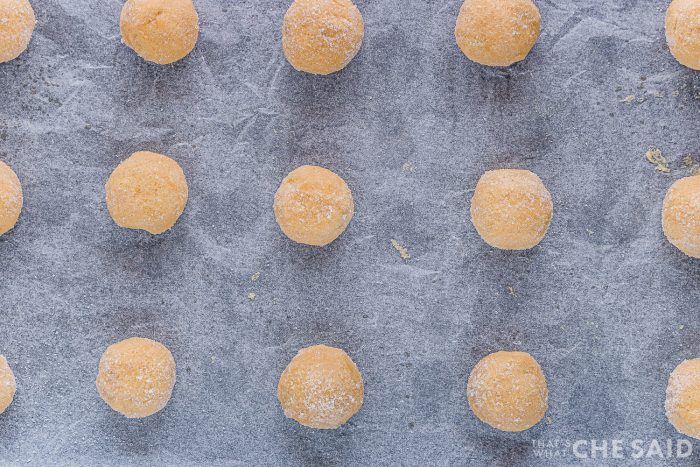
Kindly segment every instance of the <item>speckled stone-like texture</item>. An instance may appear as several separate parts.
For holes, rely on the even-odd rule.
[[[184,61],[164,67],[146,63],[119,41],[119,0],[33,0],[38,26],[27,53],[0,68],[0,158],[15,170],[23,184],[25,205],[17,227],[0,239],[0,347],[18,378],[16,400],[0,418],[0,462],[41,464],[366,465],[563,465],[577,459],[541,461],[532,448],[533,440],[678,438],[663,412],[668,374],[684,359],[700,357],[700,262],[686,257],[664,239],[661,227],[662,196],[673,181],[692,172],[681,160],[690,153],[700,163],[700,75],[679,65],[666,48],[663,29],[666,0],[539,0],[543,33],[527,60],[507,70],[486,69],[464,58],[452,35],[460,1],[360,0],[366,31],[362,50],[343,72],[324,78],[296,72],[281,53],[281,23],[289,2],[274,0],[196,0],[202,28],[198,45]],[[313,431],[285,418],[275,396],[278,377],[299,348],[319,343],[343,348],[358,365],[365,382],[365,404],[349,423],[335,431]],[[471,191],[485,169],[519,167],[537,172],[553,196],[555,218],[540,246],[525,252],[504,252],[487,247],[468,220]],[[139,149],[167,154],[183,167],[191,190],[188,205],[174,229],[158,237],[116,227],[104,204],[104,184],[117,163]],[[524,433],[503,434],[478,421],[468,408],[465,385],[471,368],[484,356],[496,350],[528,351],[541,364],[549,385],[549,420]],[[170,404],[160,413],[140,421],[124,419],[100,400],[94,385],[99,357],[108,345],[135,334],[165,343],[178,363],[178,377]],[[343,236],[323,250],[290,242],[276,226],[272,206],[274,193],[285,174],[304,163],[328,167],[348,182],[355,200],[355,216]],[[659,173],[643,156],[650,145],[658,146],[669,160],[670,174]],[[390,240],[407,249],[411,259],[402,259]],[[696,449],[686,466],[700,460],[700,443]],[[614,465],[640,465],[628,457]],[[644,465],[668,465],[657,458]]]

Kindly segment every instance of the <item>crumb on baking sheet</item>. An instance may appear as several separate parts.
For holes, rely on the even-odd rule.
[[[252,282],[256,282],[259,278],[261,273],[258,271],[259,272],[255,272],[250,278],[250,279]]]
[[[415,171],[416,167],[414,163],[410,161],[406,161],[402,166],[401,170],[406,173],[411,173]]]
[[[636,96],[634,95],[630,95],[619,101],[622,103],[629,104],[633,103],[636,99]]]
[[[692,156],[693,155],[687,155],[683,156],[682,161],[684,167],[690,167],[694,165],[694,160]]]
[[[515,291],[513,287],[511,286],[507,286],[507,290],[509,295],[513,296],[515,295]]]
[[[394,248],[395,249],[399,252],[400,256],[405,260],[407,260],[411,258],[411,257],[408,251],[405,247],[398,243],[398,241],[394,239],[391,239],[391,243]]]
[[[645,155],[648,162],[655,165],[657,171],[664,173],[669,173],[670,171],[667,161],[665,157],[660,149],[654,146],[650,146]]]
[[[256,293],[253,292],[249,292],[247,296],[248,299],[252,301],[256,299],[257,296]]]

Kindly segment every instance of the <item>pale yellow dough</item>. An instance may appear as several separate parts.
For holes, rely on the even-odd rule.
[[[8,165],[0,161],[0,235],[4,234],[13,228],[16,224],[21,212],[23,204],[23,194],[21,184],[16,174]]]
[[[120,28],[123,42],[145,60],[159,64],[169,64],[180,60],[189,54],[195,46],[199,35],[198,15],[191,0],[127,0],[122,9],[120,21]]]
[[[146,338],[134,337],[119,342],[108,347],[100,359],[96,387],[102,399],[114,410],[129,418],[143,418],[154,414],[163,409],[170,399],[176,378],[176,365],[171,353],[163,344]]]
[[[483,65],[498,67],[505,67],[525,59],[533,47],[540,33],[540,16],[538,8],[531,0],[465,0],[460,10],[456,24],[455,33],[456,42],[462,51],[470,60]]]
[[[288,61],[297,70],[315,74],[325,75],[342,70],[357,54],[364,38],[364,25],[361,13],[351,0],[295,0],[289,8],[284,18],[282,34],[283,50]]]
[[[665,409],[668,420],[682,434],[695,438],[700,440],[700,359],[695,359],[684,361],[676,367],[670,375],[666,393]]]
[[[553,215],[553,205],[551,195],[537,175],[527,170],[501,169],[486,172],[480,179],[473,194],[470,211],[473,224],[480,235],[488,244],[499,249],[512,250],[526,250],[538,245],[547,232]]]
[[[295,420],[305,426],[318,429],[334,429],[347,422],[363,405],[364,387],[361,375],[356,365],[343,350],[323,345],[316,345],[300,350],[292,360],[282,374],[278,386],[278,398],[286,416]]]
[[[28,0],[0,0],[0,63],[9,61],[15,59],[27,49],[35,27],[36,22],[33,8]]]
[[[152,234],[160,234],[172,228],[184,210],[188,199],[188,187],[183,170],[175,161],[163,155],[146,151],[142,151],[134,154],[119,165],[112,173],[106,185],[106,203],[113,220],[121,227],[145,230]]]
[[[668,190],[663,203],[662,220],[663,230],[669,242],[687,255],[696,258],[700,258],[700,175],[679,179]]]
[[[3,413],[9,407],[13,400],[16,390],[16,381],[13,372],[4,356],[0,356],[0,413]]]
[[[351,191],[343,179],[331,171],[317,166],[302,166],[289,173],[282,182],[274,198],[274,210],[276,219],[282,231],[291,239],[299,243],[317,246],[323,246],[329,244],[344,232],[353,217],[354,207]]]
[[[696,70],[700,70],[700,0],[673,0],[670,5],[667,11],[665,23],[665,27],[667,43],[671,52],[678,62],[687,67]]]
[[[518,432],[526,430],[537,424],[545,415],[548,405],[548,391],[545,377],[537,361],[529,353],[519,352],[506,352],[500,351],[486,356],[474,367],[468,379],[467,390],[469,404],[473,412],[480,420],[497,429],[508,432]]]

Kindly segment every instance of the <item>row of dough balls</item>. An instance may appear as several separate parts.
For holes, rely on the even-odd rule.
[[[364,404],[364,383],[359,369],[345,351],[324,345],[316,345],[301,349],[284,370],[278,382],[277,396],[285,415],[305,426],[317,429],[335,429],[347,422]],[[538,362],[529,353],[499,351],[483,357],[472,370],[467,380],[467,397],[470,408],[479,420],[499,430],[510,432],[519,432],[531,428],[542,420],[548,408],[548,389],[546,379]],[[96,383],[98,394],[112,409],[129,418],[143,418],[161,411],[170,400],[176,380],[176,363],[169,349],[159,342],[147,338],[133,337],[109,346],[100,358]],[[668,382],[665,408],[668,419],[680,433],[700,439],[700,419],[695,415],[700,409],[700,359],[683,361],[671,374]],[[0,413],[5,411],[14,398],[16,387],[15,377],[5,358],[0,355]]]
[[[295,0],[285,14],[282,32],[282,42],[285,55],[292,66],[298,70],[310,73],[326,75],[343,69],[358,53],[364,37],[363,17],[351,0]],[[464,0],[456,22],[455,36],[458,46],[468,58],[482,65],[504,67],[525,59],[540,35],[540,15],[537,6],[530,0]],[[123,42],[145,60],[160,64],[169,64],[182,59],[192,51],[198,39],[199,21],[197,13],[191,0],[127,0],[121,10],[120,27]],[[666,20],[666,35],[669,48],[678,61],[689,68],[700,70],[700,0],[673,0],[667,11]],[[35,26],[34,13],[28,0],[0,0],[0,62],[14,59],[26,49]]]
[[[553,204],[551,195],[539,177],[530,171],[513,169],[500,169],[485,172],[476,185],[470,207],[472,223],[484,241],[493,247],[506,250],[524,250],[537,246],[547,233],[553,214]],[[105,185],[107,207],[112,218],[120,227],[144,230],[152,234],[160,234],[173,227],[185,208],[188,198],[188,187],[184,172],[177,162],[166,156],[141,150],[117,165]],[[273,208],[277,223],[287,237],[298,243],[315,246],[325,246],[340,236],[348,226],[354,214],[354,205],[351,190],[343,179],[331,171],[322,167],[306,165],[293,170],[284,178],[275,194]],[[672,184],[664,199],[662,218],[663,231],[670,242],[687,255],[700,259],[700,174],[681,179]],[[20,181],[9,166],[0,161],[0,236],[12,229],[18,220],[22,207],[23,199]]]

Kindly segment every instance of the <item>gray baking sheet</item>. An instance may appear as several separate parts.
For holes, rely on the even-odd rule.
[[[700,161],[699,129],[700,75],[677,64],[666,48],[663,27],[666,0],[539,0],[543,32],[528,60],[501,71],[468,62],[452,37],[460,1],[358,0],[367,27],[363,49],[344,71],[328,77],[305,76],[288,66],[281,49],[281,21],[289,2],[276,0],[195,0],[202,26],[197,48],[182,62],[166,67],[145,63],[119,41],[120,0],[32,0],[38,22],[29,50],[16,61],[0,65],[0,159],[12,166],[24,185],[25,205],[18,226],[0,239],[0,349],[16,372],[18,389],[13,405],[0,418],[0,462],[5,463],[114,465],[118,464],[283,465],[555,465],[602,460],[540,459],[533,442],[680,438],[662,412],[668,373],[683,359],[700,357],[698,311],[700,262],[684,256],[663,238],[659,217],[664,193],[674,180],[692,173]],[[313,431],[285,418],[276,399],[277,378],[299,348],[318,343],[344,348],[356,362],[365,378],[365,404],[349,423],[336,431]],[[522,167],[538,173],[554,196],[555,212],[551,229],[539,247],[523,253],[489,249],[468,221],[470,192],[485,169]],[[104,184],[115,165],[137,150],[161,151],[181,163],[190,185],[190,202],[175,228],[160,237],[116,227],[104,204]],[[468,409],[465,391],[468,373],[482,356],[499,349],[529,351],[543,366],[550,389],[548,418],[528,432],[503,434],[478,421]],[[127,420],[102,403],[93,384],[100,355],[109,344],[133,335],[155,338],[172,349],[179,371],[171,403],[161,413],[143,420]],[[272,210],[273,194],[285,174],[303,163],[330,167],[350,184],[356,204],[355,217],[343,236],[324,250],[293,244],[277,228]],[[645,160],[645,152],[653,144],[667,157],[671,171],[664,175]],[[391,241],[406,247],[411,259],[403,259]],[[639,464],[628,456],[613,464]],[[649,465],[669,462],[654,457]]]

